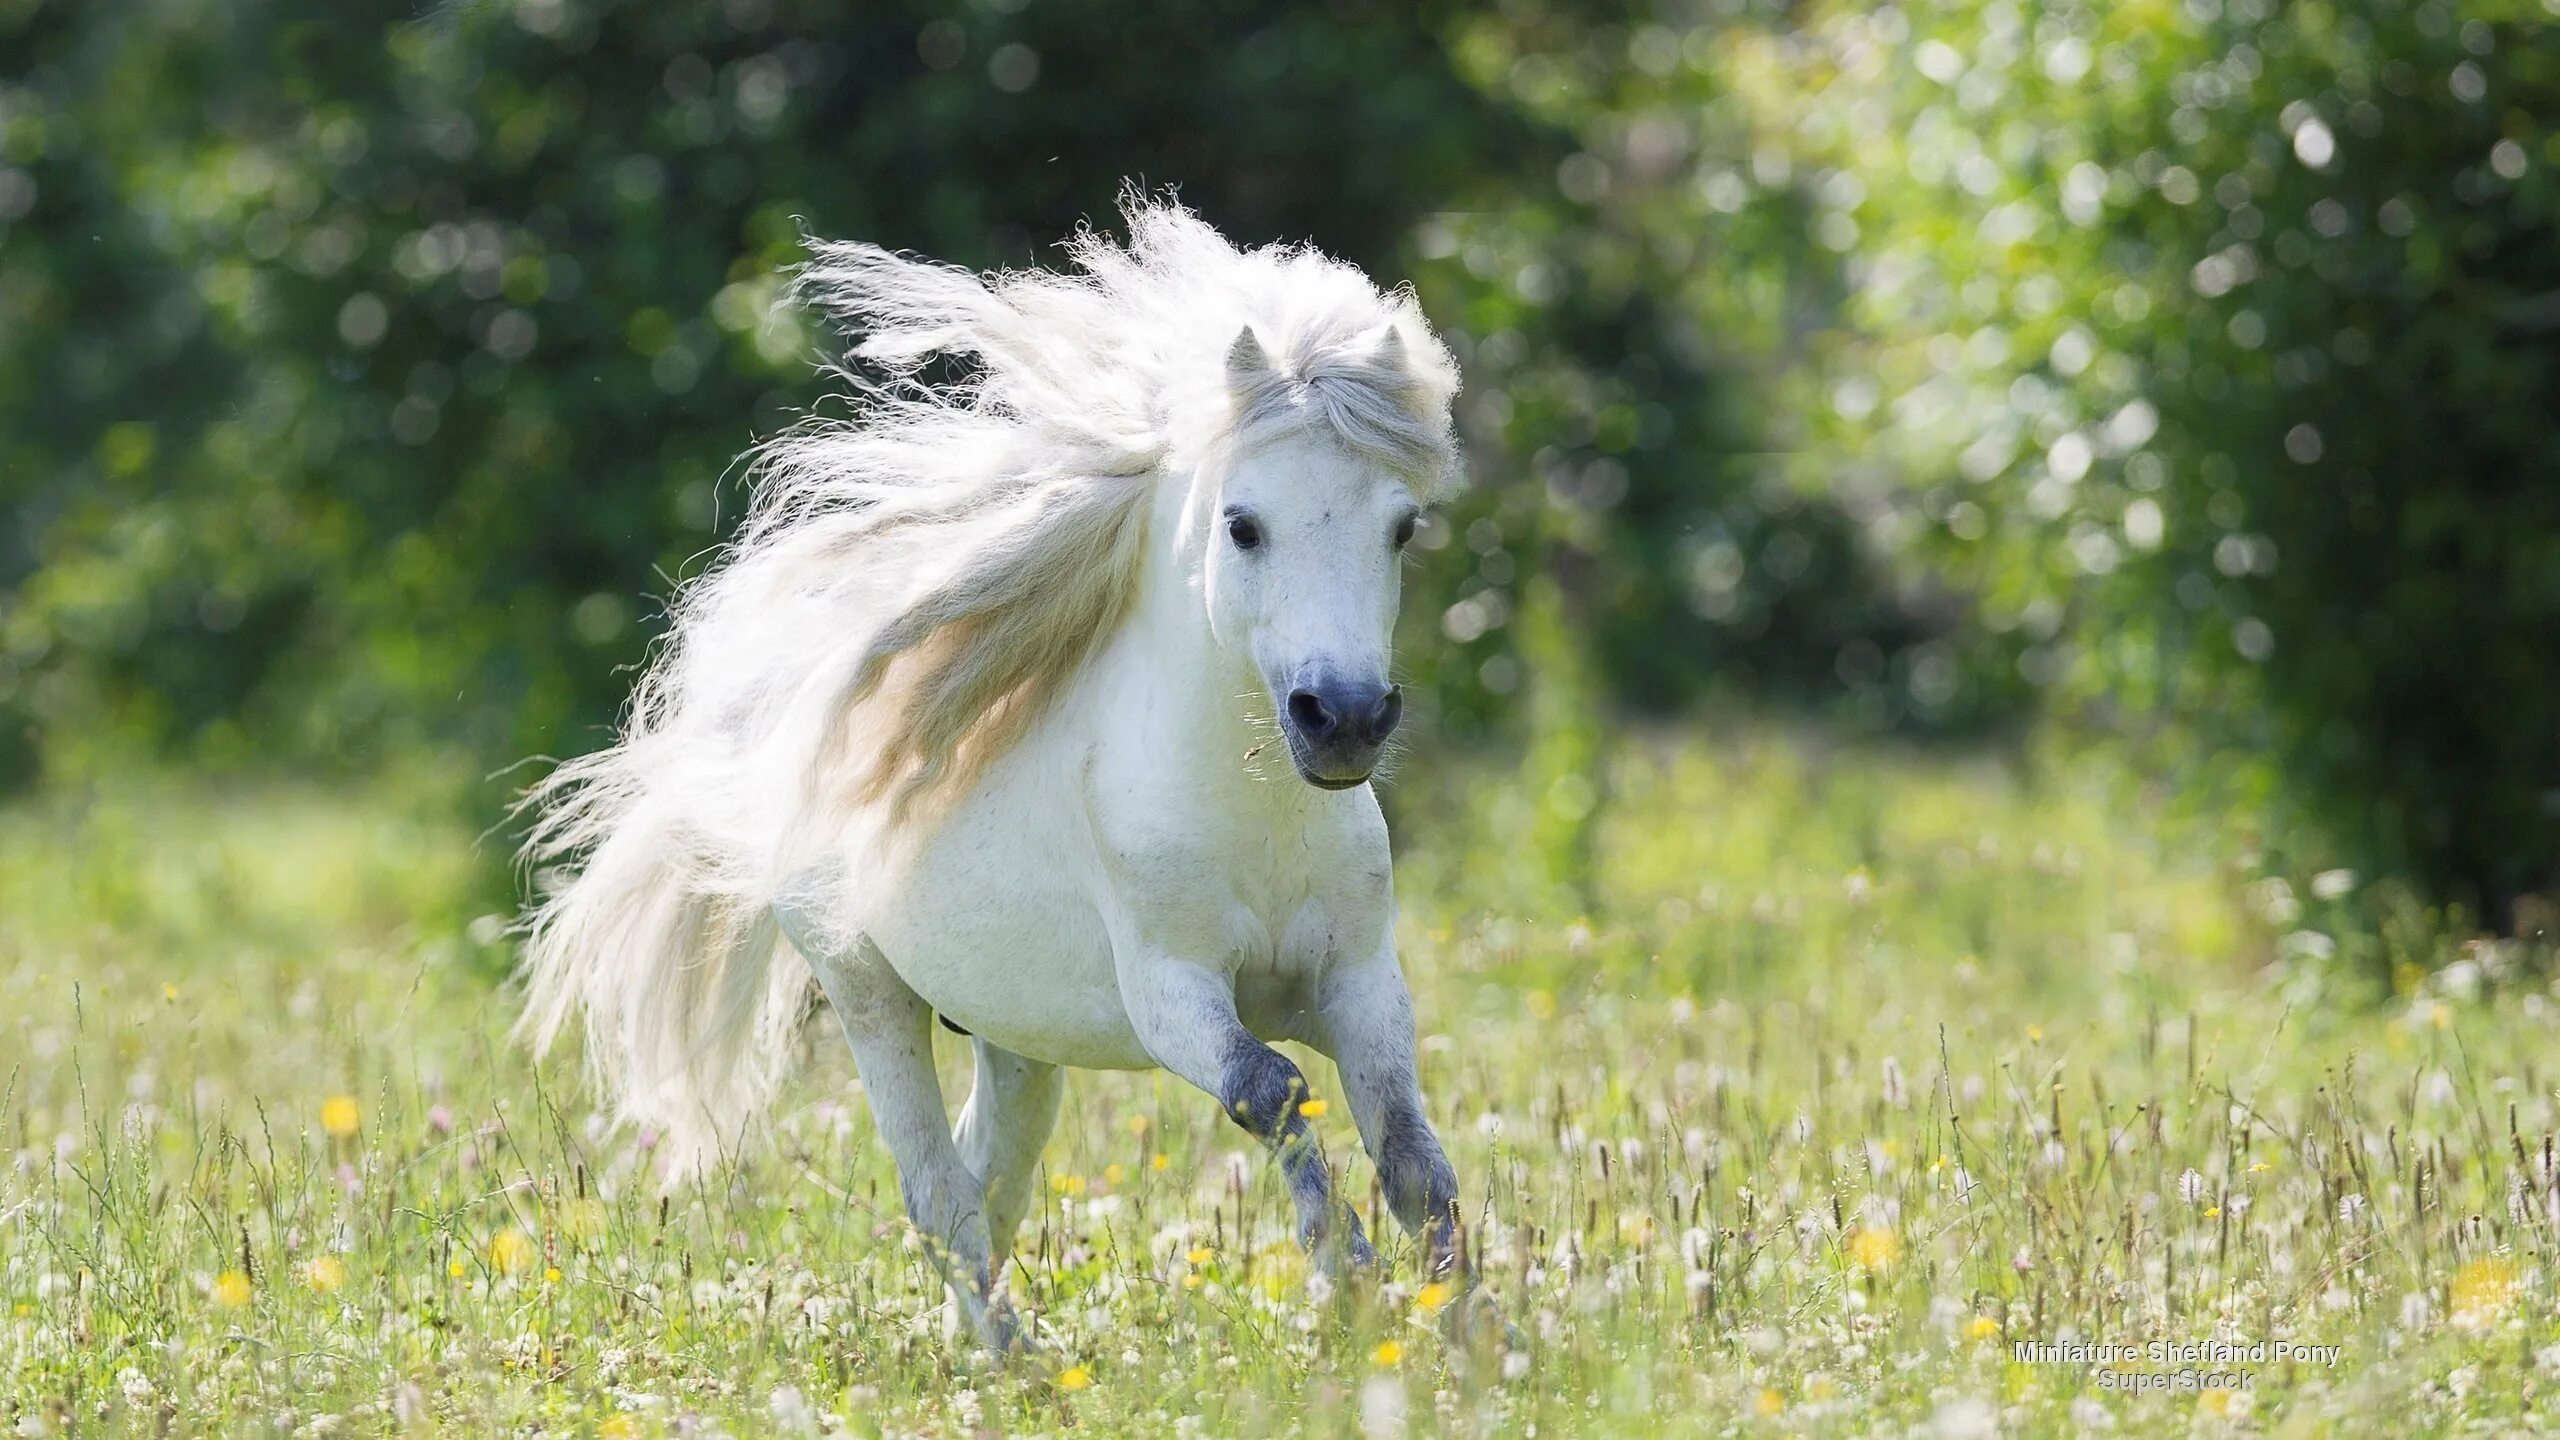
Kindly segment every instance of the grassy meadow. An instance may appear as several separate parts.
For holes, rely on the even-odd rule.
[[[1406,959],[1423,1015],[1425,1088],[1460,1171],[1481,1278],[1512,1333],[1452,1339],[1449,1305],[1397,1244],[1375,1279],[1328,1287],[1294,1251],[1278,1177],[1202,1097],[1158,1075],[1077,1074],[1011,1274],[1046,1357],[1005,1367],[956,1339],[837,1040],[819,1025],[771,1146],[670,1194],[654,1183],[645,1139],[605,1127],[567,1056],[536,1066],[511,1044],[501,922],[469,917],[475,833],[380,796],[193,788],[59,795],[0,815],[0,1433],[62,1434],[1658,1435],[2511,1432],[2538,1427],[2560,1375],[2555,1004],[2534,956],[2372,916],[2352,875],[2269,876],[2244,839],[2162,809],[2103,763],[2011,768],[1761,742],[1621,745],[1599,809],[1570,804],[1564,838],[1510,786],[1418,767],[1398,789]],[[2265,1356],[2033,1362],[2019,1344],[2264,1342]],[[1318,1125],[1351,1194],[1374,1213],[1372,1175],[1339,1104]],[[2192,1372],[2239,1386],[2128,1393],[2107,1382]],[[945,1037],[955,1105],[963,1044]]]

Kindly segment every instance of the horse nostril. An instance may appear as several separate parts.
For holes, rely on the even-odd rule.
[[[1372,708],[1368,723],[1369,739],[1373,742],[1382,742],[1392,734],[1400,722],[1402,707],[1401,686],[1389,688]]]
[[[1311,741],[1321,741],[1330,737],[1336,727],[1336,717],[1319,696],[1309,689],[1292,690],[1286,705],[1289,718],[1305,738]]]

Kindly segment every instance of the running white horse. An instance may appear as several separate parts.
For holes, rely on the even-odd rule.
[[[1383,294],[1357,270],[1301,247],[1239,250],[1186,210],[1132,194],[1126,246],[1089,232],[1070,244],[1073,271],[975,275],[858,244],[820,245],[801,285],[860,339],[855,419],[802,428],[761,452],[756,508],[721,563],[684,590],[616,746],[565,766],[539,789],[530,857],[552,877],[530,927],[528,1029],[542,1044],[582,1019],[588,1056],[627,1118],[659,1127],[683,1157],[728,1149],[753,1131],[788,1065],[812,970],[841,1023],[913,1218],[987,1343],[1019,1342],[1002,1275],[1060,1099],[1060,1067],[1166,1068],[1201,1089],[1280,1157],[1305,1241],[1329,1264],[1371,1256],[1301,1111],[1307,1083],[1270,1040],[1298,1040],[1333,1058],[1392,1208],[1441,1275],[1463,1266],[1454,1178],[1417,1088],[1413,1010],[1393,946],[1389,840],[1369,779],[1402,708],[1389,668],[1403,547],[1456,462],[1449,417],[1457,372],[1407,293]],[[954,1133],[930,1048],[935,1013],[975,1038],[975,1081]],[[942,359],[967,378],[926,378]]]

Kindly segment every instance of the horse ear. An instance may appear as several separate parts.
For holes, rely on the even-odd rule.
[[[1240,331],[1227,352],[1226,367],[1231,380],[1240,383],[1258,378],[1271,370],[1271,362],[1252,326],[1248,323]]]
[[[1375,363],[1384,368],[1401,371],[1405,368],[1408,352],[1401,328],[1390,321],[1385,328],[1385,334],[1373,357]]]

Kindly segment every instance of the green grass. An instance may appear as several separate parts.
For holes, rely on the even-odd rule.
[[[0,817],[0,1421],[24,1433],[778,1433],[1682,1435],[2213,1429],[2504,1433],[2533,1424],[2560,1374],[2552,1253],[2555,1006],[2527,957],[2358,920],[2354,901],[2276,885],[2208,827],[2165,819],[2092,764],[2029,787],[1998,770],[1761,743],[1718,750],[1626,744],[1569,864],[1523,842],[1542,804],[1487,773],[1415,772],[1400,791],[1408,961],[1423,1016],[1425,1086],[1461,1173],[1484,1283],[1525,1342],[1516,1352],[1447,1344],[1400,1246],[1375,1284],[1310,1286],[1275,1177],[1201,1097],[1159,1076],[1077,1075],[1011,1280],[1054,1358],[1006,1369],[955,1341],[842,1054],[818,1026],[771,1149],[663,1197],[632,1137],[603,1129],[568,1060],[536,1067],[509,1043],[497,926],[443,923],[474,877],[470,830],[404,818],[409,806],[300,793],[61,796]],[[2133,1396],[2100,1389],[2096,1366],[2020,1362],[2014,1343],[2074,1341],[2334,1344],[2338,1360],[2232,1361],[2251,1389]],[[1353,1196],[1374,1195],[1339,1105],[1319,1126]]]

